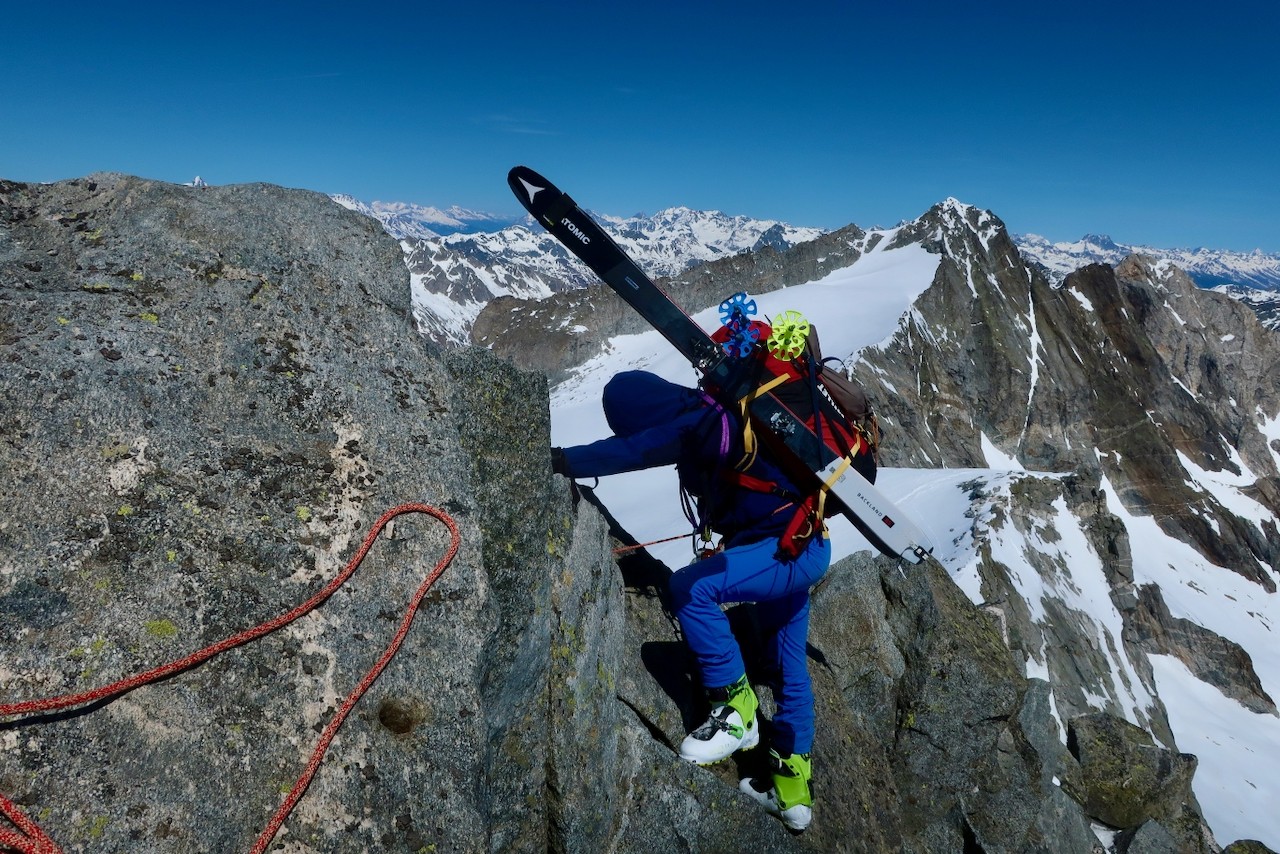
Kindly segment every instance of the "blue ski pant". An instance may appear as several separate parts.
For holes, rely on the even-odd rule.
[[[807,662],[809,588],[822,578],[830,564],[830,542],[816,536],[797,559],[786,563],[775,558],[777,543],[774,538],[725,550],[673,573],[669,583],[673,606],[687,642],[698,663],[704,688],[717,688],[731,685],[745,674],[745,664],[721,604],[755,602],[761,627],[768,641],[768,652],[781,677],[774,694],[778,709],[773,721],[776,732],[773,747],[782,755],[810,752],[814,735],[814,702]]]

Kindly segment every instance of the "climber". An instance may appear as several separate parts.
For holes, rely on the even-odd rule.
[[[759,743],[758,701],[746,674],[743,658],[721,604],[754,602],[768,640],[770,656],[779,676],[774,695],[778,705],[771,732],[772,779],[744,779],[740,786],[793,831],[805,830],[812,818],[810,753],[814,735],[813,695],[806,661],[810,587],[823,577],[830,563],[830,547],[819,522],[785,549],[779,543],[794,515],[799,491],[763,451],[744,458],[743,430],[736,412],[725,409],[701,391],[679,386],[648,372],[630,371],[613,376],[604,389],[602,404],[613,436],[586,445],[552,449],[553,470],[570,477],[593,477],[674,464],[683,491],[692,497],[690,519],[699,530],[711,530],[722,536],[719,550],[673,573],[669,583],[674,610],[697,664],[711,707],[710,717],[681,742],[680,757],[699,764],[712,764]]]

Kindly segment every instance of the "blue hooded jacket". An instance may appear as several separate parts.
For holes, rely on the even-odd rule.
[[[731,547],[779,536],[792,517],[788,511],[799,493],[790,480],[761,452],[743,474],[778,485],[778,494],[741,488],[728,477],[744,454],[743,431],[738,414],[725,409],[702,392],[671,383],[651,373],[631,370],[614,376],[604,388],[602,403],[608,423],[615,435],[589,444],[563,449],[567,473],[574,477],[592,477],[675,464],[681,486],[696,499],[700,523],[708,524]]]

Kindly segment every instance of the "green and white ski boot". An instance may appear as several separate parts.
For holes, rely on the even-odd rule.
[[[744,778],[740,784],[740,790],[749,795],[759,803],[771,814],[779,818],[789,830],[799,833],[805,830],[812,821],[811,766],[809,754],[793,754],[782,758],[776,751],[770,751],[770,757],[774,767],[771,778]]]
[[[759,728],[757,718],[758,701],[745,675],[732,685],[722,688],[709,690],[708,695],[712,703],[712,711],[706,722],[692,732],[683,740],[680,750],[681,758],[702,765],[710,764],[723,760],[739,750],[750,749],[759,743]]]

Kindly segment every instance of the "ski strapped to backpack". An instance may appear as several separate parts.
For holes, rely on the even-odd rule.
[[[827,366],[822,357],[816,329],[796,311],[785,312],[771,324],[752,319],[756,303],[741,292],[726,299],[720,307],[722,326],[711,336],[735,363],[735,372],[748,378],[736,403],[743,427],[744,456],[726,477],[739,488],[763,492],[777,492],[778,484],[745,475],[762,443],[772,451],[771,456],[799,483],[813,484],[807,494],[792,497],[796,507],[779,541],[779,556],[795,558],[813,536],[823,533],[828,512],[827,501],[832,485],[852,466],[872,484],[875,479],[879,430],[862,387]],[[759,438],[751,416],[751,403],[771,393],[821,439],[839,449],[841,461],[828,477],[815,483],[810,468],[799,471],[794,457],[776,442],[767,429]],[[754,345],[764,340],[764,348]]]
[[[806,359],[806,370],[822,378],[822,383],[785,380],[761,391],[762,383],[753,384],[750,367],[757,364],[755,358],[743,358],[761,346],[762,329],[747,319],[725,335],[731,349],[717,342],[658,286],[577,203],[540,174],[522,165],[509,171],[508,183],[513,193],[531,215],[669,341],[702,376],[701,385],[732,404],[745,405],[755,441],[770,448],[799,487],[824,503],[823,511],[841,512],[883,554],[920,564],[934,548],[929,536],[873,484],[865,472],[872,472],[873,453],[848,454],[853,444],[842,445],[828,418],[807,419],[792,407],[819,407],[837,385],[837,372],[825,368],[821,359]],[[780,314],[763,342],[774,336],[779,356],[791,356],[801,327]],[[874,446],[874,421],[867,422],[859,432],[862,441]],[[744,298],[739,308],[752,302]]]

